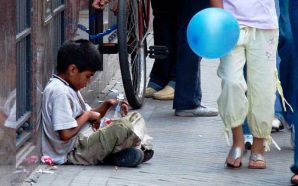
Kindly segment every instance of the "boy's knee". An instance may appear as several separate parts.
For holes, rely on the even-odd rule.
[[[107,134],[109,133],[109,135],[115,136],[119,138],[123,138],[131,135],[134,133],[132,129],[132,128],[129,127],[124,124],[126,123],[115,122],[117,123],[114,123],[110,124],[110,126],[106,128],[107,129],[103,132]]]

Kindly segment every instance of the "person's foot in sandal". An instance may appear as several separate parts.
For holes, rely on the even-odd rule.
[[[251,154],[249,159],[249,163],[248,168],[251,169],[265,169],[266,167],[266,163],[263,155],[262,154],[252,153]]]
[[[248,168],[251,169],[265,169],[266,167],[266,162],[264,158],[264,149],[263,142],[264,144],[264,139],[260,138],[255,138],[254,136],[253,140],[253,144],[251,148],[251,154],[249,160]]]
[[[291,179],[291,184],[294,185],[298,185],[298,174],[296,174],[292,176]]]
[[[244,139],[242,130],[242,126],[237,127],[233,128],[232,127],[233,139],[233,144],[231,150],[230,150],[225,163],[225,166],[231,168],[240,168],[242,164],[242,159],[244,147]]]
[[[228,156],[225,163],[225,166],[231,168],[240,168],[242,164],[242,160],[243,150],[239,147],[232,147],[229,152]]]

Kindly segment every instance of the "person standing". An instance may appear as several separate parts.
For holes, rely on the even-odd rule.
[[[293,42],[289,17],[289,0],[275,0],[276,6],[277,14],[279,18],[278,20],[279,24],[279,36],[278,53],[276,61],[276,65],[284,92],[286,99],[288,99],[293,92],[289,89],[289,85],[293,83],[290,76],[293,74],[288,72],[292,68],[290,64],[293,64],[294,56],[295,56],[294,51]],[[291,116],[292,112],[289,108],[287,111],[284,111],[280,94],[277,91],[276,95],[275,108],[275,116],[272,122],[272,131],[277,131],[284,128],[288,123],[285,115]],[[252,136],[249,130],[247,120],[244,121],[243,128],[245,147],[249,151],[252,144]]]
[[[248,168],[255,169],[262,169],[266,168],[266,163],[264,157],[264,144],[265,140],[269,142],[271,140],[270,136],[274,112],[275,94],[276,88],[275,73],[276,55],[278,40],[278,24],[274,0],[252,0],[248,1],[236,0],[211,0],[213,6],[223,8],[234,16],[238,21],[240,25],[240,36],[236,47],[227,55],[221,58],[221,62],[218,68],[218,75],[222,80],[222,90],[218,100],[219,112],[225,125],[226,134],[231,128],[233,137],[233,144],[227,156],[225,166],[233,168],[239,168],[242,164],[242,156],[244,148],[244,142],[242,128],[242,124],[247,116],[250,130],[253,136],[253,142],[250,155]],[[247,68],[247,77],[246,82],[244,77],[243,70],[245,64]]]

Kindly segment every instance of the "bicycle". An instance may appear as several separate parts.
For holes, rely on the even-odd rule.
[[[123,85],[127,100],[133,109],[137,109],[142,106],[144,99],[146,84],[146,58],[148,55],[152,58],[164,58],[163,51],[167,54],[167,49],[161,46],[151,46],[147,50],[147,41],[146,39],[149,34],[148,30],[150,21],[150,8],[151,10],[150,0],[112,0],[110,3],[110,12],[116,4],[117,14],[116,12],[117,24],[113,25],[102,33],[104,26],[99,24],[103,24],[103,17],[99,20],[94,18],[96,13],[102,14],[102,12],[89,9],[91,13],[89,23],[91,27],[89,33],[85,27],[80,29],[87,31],[89,35],[89,39],[96,44],[99,44],[98,50],[103,54],[114,54],[118,53]],[[107,35],[109,35],[108,42],[103,42],[102,38]],[[116,40],[117,37],[117,43],[111,42]],[[102,31],[96,35],[98,31]]]
[[[117,24],[118,22],[118,34],[119,56],[120,67],[122,78],[124,88],[127,100],[133,108],[140,108],[143,102],[144,98],[144,94],[146,86],[146,67],[147,45],[146,38],[149,25],[150,11],[150,0],[129,0],[127,4],[126,0],[119,0],[119,8]]]

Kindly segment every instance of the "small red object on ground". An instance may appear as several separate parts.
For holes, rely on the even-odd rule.
[[[53,159],[49,156],[42,156],[41,159],[42,163],[46,164],[50,166],[54,165]]]

